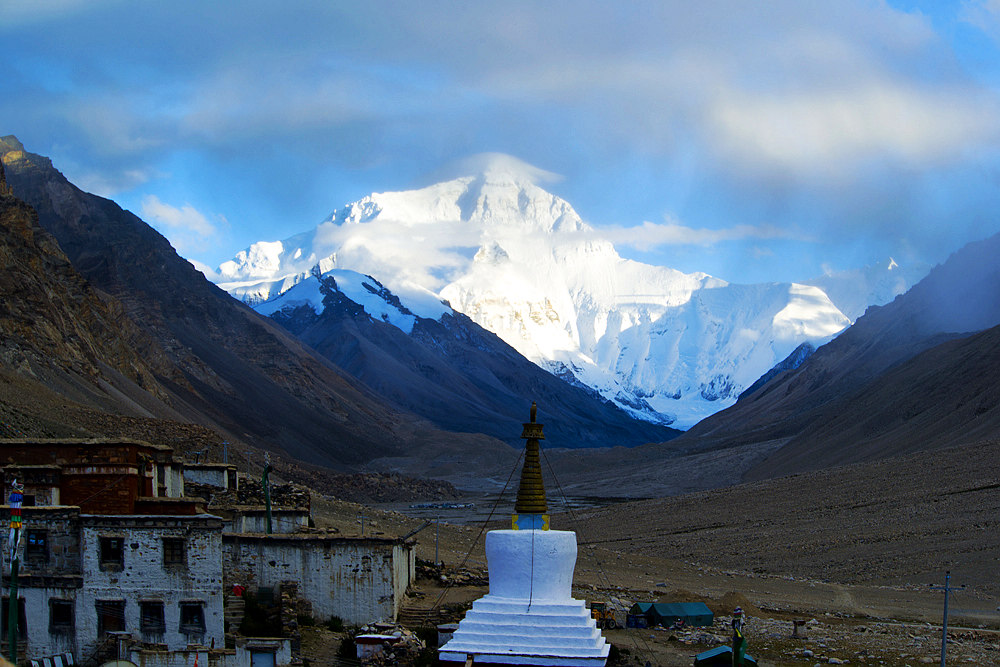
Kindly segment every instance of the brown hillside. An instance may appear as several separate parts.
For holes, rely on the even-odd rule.
[[[304,462],[337,468],[363,463],[379,456],[402,454],[423,444],[454,442],[462,439],[436,430],[413,416],[389,408],[333,365],[293,338],[289,333],[219,290],[174,251],[166,240],[141,220],[110,201],[78,190],[53,168],[48,159],[26,152],[14,137],[4,137],[0,142],[7,180],[14,192],[37,210],[39,223],[55,237],[73,265],[94,287],[122,302],[125,316],[163,350],[176,375],[160,369],[157,379],[170,393],[171,406],[185,419],[208,426],[258,447],[280,451]]]

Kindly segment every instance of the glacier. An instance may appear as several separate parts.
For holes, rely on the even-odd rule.
[[[510,158],[488,161],[479,172],[410,191],[374,193],[338,210],[314,228],[284,240],[257,242],[217,268],[219,286],[267,315],[296,303],[322,309],[317,279],[331,275],[341,290],[373,316],[409,332],[414,317],[438,319],[453,308],[494,333],[531,361],[572,383],[588,386],[639,418],[684,429],[737,401],[739,394],[804,342],[819,347],[848,326],[874,300],[891,298],[916,280],[899,270],[889,278],[880,267],[797,283],[733,284],[704,273],[688,273],[625,259],[565,201],[533,182],[541,171]],[[390,293],[404,307],[400,310],[385,300]],[[843,309],[829,295],[837,294]]]

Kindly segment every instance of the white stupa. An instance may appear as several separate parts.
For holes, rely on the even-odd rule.
[[[487,534],[485,544],[489,573],[489,593],[475,602],[451,638],[438,652],[441,662],[481,665],[503,665],[585,667],[604,667],[610,648],[583,601],[572,598],[571,590],[577,554],[576,535],[573,531],[549,531],[549,520],[539,457],[539,440],[543,439],[542,424],[536,423],[537,407],[532,403],[530,423],[525,423],[522,438],[527,440],[524,463],[511,530],[494,530]]]

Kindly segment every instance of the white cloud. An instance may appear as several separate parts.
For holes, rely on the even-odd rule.
[[[219,274],[206,264],[193,259],[188,258],[188,261],[210,281],[217,283],[222,281],[224,279]]]
[[[766,163],[790,169],[812,170],[822,174],[854,169],[861,161],[877,158],[916,164],[928,164],[962,157],[966,151],[984,142],[995,142],[1000,135],[1000,107],[996,100],[965,90],[921,90],[889,81],[871,82],[866,85],[856,84],[841,90],[804,90],[773,95],[728,94],[711,109],[710,122],[720,147],[729,154],[749,163]]]
[[[658,224],[647,221],[638,226],[628,227],[614,226],[601,228],[600,235],[618,246],[631,247],[641,251],[648,251],[659,247],[684,245],[708,247],[724,242],[760,239],[789,238],[791,233],[769,225],[760,226],[742,225],[720,229],[694,228],[682,225],[671,219],[666,222]]]
[[[71,18],[94,8],[97,4],[110,5],[120,4],[120,0],[46,0],[46,2],[37,2],[33,0],[11,0],[0,4],[0,23],[15,26],[42,23],[62,18]]]
[[[178,208],[162,202],[156,195],[148,195],[142,199],[141,216],[159,231],[164,234],[179,253],[184,253],[204,250],[205,242],[216,236],[219,230],[206,216],[187,203]],[[219,221],[225,223],[224,219],[220,217]]]
[[[336,250],[338,266],[350,266],[356,270],[376,276],[386,284],[414,283],[435,289],[443,287],[456,269],[466,266],[480,241],[478,232],[470,225],[460,220],[440,221],[432,225],[419,225],[387,219],[373,219],[362,224],[340,225],[325,223],[319,226],[312,245],[317,257],[325,256]],[[300,270],[307,270],[317,258],[306,257]]]
[[[149,181],[156,172],[140,169],[125,169],[116,171],[110,168],[105,171],[100,172],[88,170],[70,162],[62,167],[70,181],[83,190],[101,196],[110,198],[121,192],[130,190]]]
[[[996,42],[1000,42],[1000,0],[963,0],[960,15],[960,19],[980,29]]]

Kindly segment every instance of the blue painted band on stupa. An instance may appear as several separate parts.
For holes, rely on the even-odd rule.
[[[512,530],[549,530],[549,514],[512,514]]]

